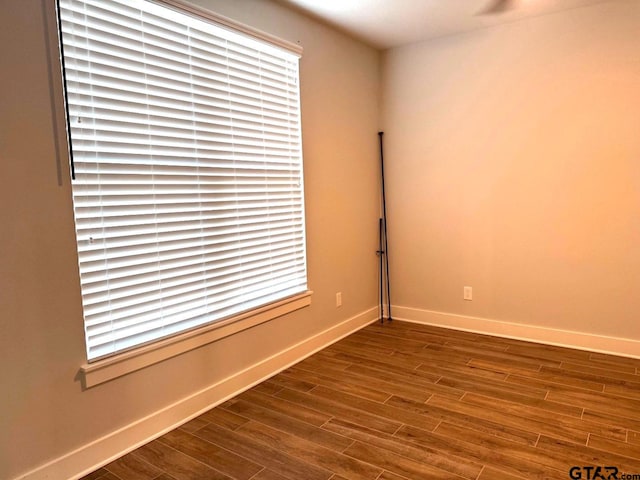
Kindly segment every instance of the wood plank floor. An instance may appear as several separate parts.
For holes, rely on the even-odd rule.
[[[371,325],[84,478],[88,480],[338,480],[468,479],[472,480],[567,479],[572,466],[614,466],[624,473],[640,474],[640,360],[573,350],[395,321]]]

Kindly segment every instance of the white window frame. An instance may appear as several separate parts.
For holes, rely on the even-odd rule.
[[[312,292],[308,290],[298,294],[233,316],[218,320],[200,327],[157,340],[104,358],[88,362],[81,367],[84,388],[88,388],[202,346],[310,305]],[[177,0],[150,0],[155,3],[178,10],[227,28],[301,55],[303,49],[298,45],[280,39],[204,9],[187,4]]]
[[[165,339],[94,362],[83,365],[80,370],[84,389],[92,387],[200,347],[282,316],[311,305],[311,296],[313,292],[309,290],[303,293],[243,314]]]

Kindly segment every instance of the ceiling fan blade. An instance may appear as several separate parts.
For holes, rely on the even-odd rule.
[[[487,15],[498,14],[503,13],[515,7],[515,0],[492,0],[486,8],[477,13],[477,15]]]

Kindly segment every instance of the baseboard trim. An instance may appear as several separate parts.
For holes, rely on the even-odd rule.
[[[547,327],[462,315],[401,306],[393,306],[393,318],[398,320],[496,336],[558,346],[635,358],[640,358],[640,341],[636,340],[617,337],[603,336],[580,332],[557,329]]]
[[[118,430],[104,436],[15,479],[16,480],[41,480],[78,479],[192,419],[221,403],[254,386],[307,357],[377,320],[378,316],[378,308],[374,307],[359,314],[269,357],[225,379]]]

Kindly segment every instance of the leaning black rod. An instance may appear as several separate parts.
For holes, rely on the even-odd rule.
[[[69,113],[68,102],[67,82],[65,61],[64,48],[61,14],[60,9],[60,3],[59,0],[56,4],[57,22],[60,47],[60,56],[62,69],[63,85],[63,91],[66,108],[66,112],[67,136],[69,139],[68,143],[69,147],[69,155],[71,178],[72,180],[76,180],[76,176],[74,158],[74,153],[71,140],[71,121]]]
[[[386,284],[388,308],[388,320],[392,321],[391,306],[390,288],[389,265],[389,254],[388,243],[387,226],[386,203],[384,167],[384,161],[383,138],[384,132],[378,132],[379,138],[380,153],[381,175],[382,194],[383,214],[384,245],[384,251],[386,267]]]
[[[383,308],[384,303],[383,276],[384,276],[383,269],[383,257],[384,253],[383,246],[383,219],[379,217],[379,248],[377,252],[376,252],[379,257],[379,318],[381,323],[385,322],[384,321],[384,306]]]

